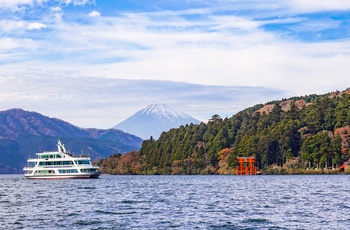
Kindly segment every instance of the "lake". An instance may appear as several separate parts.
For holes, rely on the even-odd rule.
[[[216,175],[204,176],[116,176],[102,175],[100,179],[82,180],[27,180],[21,175],[0,175],[0,228],[5,229],[349,229],[350,223],[350,175],[324,175],[260,176],[220,176]]]

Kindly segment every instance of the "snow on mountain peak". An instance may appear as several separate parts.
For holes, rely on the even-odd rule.
[[[178,110],[176,110],[164,104],[151,104],[144,109],[139,112],[142,114],[144,114],[157,116],[167,118],[171,120],[176,119],[182,118],[186,118],[190,117],[186,114]]]
[[[194,118],[179,110],[170,107],[164,104],[152,104],[139,111],[127,119],[117,125],[113,127],[135,135],[147,140],[151,136],[157,139],[163,131],[167,131],[172,128],[177,128],[183,125],[192,123],[197,124],[201,122]]]

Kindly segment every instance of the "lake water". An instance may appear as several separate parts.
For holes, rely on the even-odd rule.
[[[0,175],[0,229],[349,229],[350,223],[350,175],[307,175],[285,176],[114,176],[102,175],[100,179],[84,180],[25,180],[22,175]]]

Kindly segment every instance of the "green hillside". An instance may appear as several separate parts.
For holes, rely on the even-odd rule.
[[[203,123],[199,125],[186,125],[163,133],[157,141],[152,139],[144,141],[136,159],[138,169],[133,173],[156,174],[209,174],[214,173],[229,174],[234,172],[237,156],[256,156],[258,168],[267,172],[273,168],[278,168],[280,173],[282,168],[316,169],[328,169],[337,168],[345,161],[349,160],[350,116],[350,95],[346,91],[320,95],[314,95],[285,99],[251,107],[240,112],[230,118],[222,118],[215,114],[207,124]],[[108,164],[104,162],[104,169],[109,168]]]

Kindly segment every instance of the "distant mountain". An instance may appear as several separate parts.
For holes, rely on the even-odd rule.
[[[191,124],[191,123],[199,125],[200,121],[190,116],[183,112],[176,109],[170,107],[164,104],[151,104],[115,126],[113,128],[122,130],[140,137],[145,140],[150,138],[150,135],[157,140],[162,132],[170,130],[172,128],[177,128],[182,125]]]
[[[120,130],[112,129],[103,130],[97,129],[86,129],[80,128],[62,120],[45,116],[35,112],[31,112],[20,109],[13,109],[0,112],[0,173],[23,173],[22,169],[29,155],[33,156],[37,152],[56,149],[57,140],[60,139],[71,153],[80,154],[82,153],[90,155],[92,159],[105,158],[115,153],[123,153],[139,149],[142,143],[142,139],[133,135],[124,132]]]

